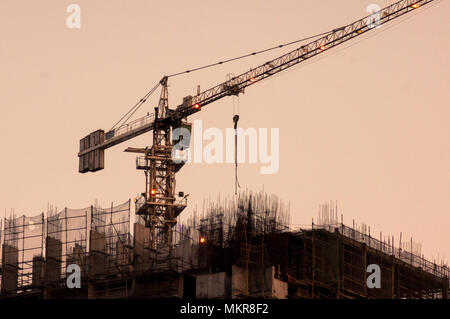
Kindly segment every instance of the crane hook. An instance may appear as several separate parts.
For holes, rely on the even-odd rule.
[[[237,126],[239,119],[239,115],[237,114],[236,113],[233,117],[234,126],[235,136],[235,195],[237,195],[237,188],[240,187],[238,179],[238,164],[237,151],[238,153],[237,144],[237,140],[238,142],[237,136],[238,132],[237,131]]]

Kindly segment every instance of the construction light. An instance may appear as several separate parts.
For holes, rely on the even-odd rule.
[[[355,31],[359,34],[361,34],[363,32],[360,28],[360,30]]]
[[[320,48],[322,51],[326,49],[326,48],[323,44]]]
[[[250,77],[250,82],[256,82],[256,79],[252,77],[251,79]]]
[[[200,244],[202,244],[206,243],[206,238],[204,237],[200,237],[200,241],[199,239]]]
[[[419,7],[419,4],[415,3],[416,4],[412,4],[411,7],[414,8],[414,9]]]
[[[200,107],[200,105],[198,103],[194,105],[194,107],[195,109],[199,109]]]
[[[152,196],[155,196],[156,194],[156,190],[155,189],[151,189],[150,193],[151,193]]]

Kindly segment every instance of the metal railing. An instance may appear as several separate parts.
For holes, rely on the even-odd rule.
[[[145,116],[123,125],[115,129],[108,131],[105,136],[105,140],[108,140],[113,138],[127,133],[131,131],[152,123],[153,123],[155,119],[155,115],[156,114],[152,113]]]
[[[147,200],[145,196],[141,195],[141,196],[135,198],[135,210],[138,211],[147,203]],[[187,197],[183,197],[177,201],[175,199],[175,205],[186,206],[187,206]]]
[[[391,255],[400,260],[414,267],[420,268],[425,271],[441,278],[450,278],[450,268],[446,265],[439,265],[413,253],[381,241],[369,235],[356,230],[341,223],[336,224],[332,224],[320,225],[312,224],[310,229],[323,229],[332,232],[338,231],[342,235],[357,241],[363,243],[372,248],[380,251],[386,254]]]

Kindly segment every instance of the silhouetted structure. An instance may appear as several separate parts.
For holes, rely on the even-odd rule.
[[[432,263],[417,255],[395,247],[392,239],[386,242],[371,236],[366,227],[358,230],[338,222],[337,210],[328,204],[321,207],[319,225],[312,223],[310,227],[294,230],[289,227],[288,209],[276,197],[263,194],[242,193],[236,200],[223,200],[205,205],[203,216],[195,214],[186,222],[177,224],[172,245],[161,243],[156,247],[151,242],[150,232],[140,219],[134,224],[134,237],[130,233],[130,202],[104,209],[92,206],[81,210],[65,209],[58,213],[52,213],[46,218],[42,215],[33,218],[23,217],[6,219],[3,232],[1,298],[153,298],[157,297],[222,298],[262,297],[267,298],[448,298],[449,270],[447,266]],[[81,288],[69,289],[66,284],[68,275],[66,269],[69,264],[80,265]],[[381,270],[381,288],[368,288],[366,281],[368,275],[367,266],[371,264],[378,264]]]

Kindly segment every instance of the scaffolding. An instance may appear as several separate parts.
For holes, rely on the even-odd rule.
[[[205,202],[201,214],[196,211],[183,222],[179,221],[174,228],[173,246],[159,245],[156,250],[151,243],[150,230],[139,217],[134,225],[134,236],[130,236],[130,201],[106,208],[95,205],[79,210],[50,211],[45,221],[43,214],[33,217],[5,218],[1,259],[2,283],[1,297],[14,297],[41,296],[45,298],[101,298],[200,297],[217,296],[239,298],[259,297],[272,298],[448,298],[450,268],[443,263],[431,262],[420,256],[420,245],[411,241],[395,246],[393,237],[381,235],[375,239],[367,225],[349,227],[344,224],[342,215],[338,216],[336,203],[327,203],[320,206],[318,223],[298,229],[289,228],[289,208],[275,196],[262,193],[244,192],[233,198],[220,198],[216,201]],[[81,267],[83,289],[65,289],[67,267],[71,263]],[[381,289],[368,289],[366,281],[369,264],[378,264],[381,269]],[[208,286],[214,280],[215,289]]]
[[[67,276],[67,266],[71,264],[75,264],[79,266],[83,277],[88,273],[88,265],[86,255],[88,215],[90,208],[78,209],[70,209],[66,208],[58,213],[50,212],[47,218],[46,255],[45,253],[46,265],[46,272],[45,281],[47,285],[62,287]]]
[[[90,272],[90,276],[124,276],[132,271],[132,255],[131,251],[132,245],[132,239],[130,233],[130,200],[115,207],[111,202],[111,207],[106,209],[92,206],[91,211],[90,242],[89,247],[91,267]]]
[[[272,266],[277,256],[281,257],[287,250],[279,249],[280,243],[277,237],[289,229],[289,208],[274,195],[268,195],[264,192],[254,193],[246,191],[233,198],[219,198],[215,201],[210,200],[203,203],[203,209],[201,213],[196,210],[184,223],[178,223],[175,233],[176,242],[183,248],[182,261],[189,271],[196,273],[226,273],[230,275],[235,271],[241,272],[243,285],[235,290],[234,295],[244,297],[255,296],[259,294],[271,294],[265,291],[269,287],[264,282],[267,270]]]
[[[411,238],[409,245],[398,245],[402,247],[408,247],[410,252],[395,246],[393,237],[380,234],[379,239],[372,236],[370,232],[370,227],[364,224],[357,226],[353,221],[353,227],[344,225],[342,214],[339,222],[336,203],[327,203],[319,207],[318,225],[312,222],[311,227],[304,227],[296,231],[292,231],[288,261],[288,278],[295,288],[290,291],[291,297],[310,298],[447,298],[450,274],[448,266],[443,263],[439,265],[431,262],[420,256],[420,244],[414,243]],[[379,265],[381,272],[381,289],[368,289],[366,282],[367,274],[366,267],[372,264]]]
[[[11,294],[20,293],[40,286],[42,281],[43,267],[43,262],[44,215],[42,214],[32,217],[26,217],[25,215],[18,217],[12,216],[9,218],[5,218],[4,238],[2,246],[2,289],[4,294]]]
[[[364,243],[368,247],[390,256],[392,256],[405,263],[413,267],[419,268],[433,275],[441,277],[449,277],[450,274],[448,265],[443,263],[439,264],[430,261],[421,256],[409,251],[394,246],[394,242],[392,237],[388,237],[388,240],[384,239],[384,240],[372,237],[369,233],[347,226],[342,223],[337,224],[321,225],[312,224],[314,229],[323,229],[332,232],[337,231],[344,236],[360,243]],[[418,248],[418,244],[412,246]]]

